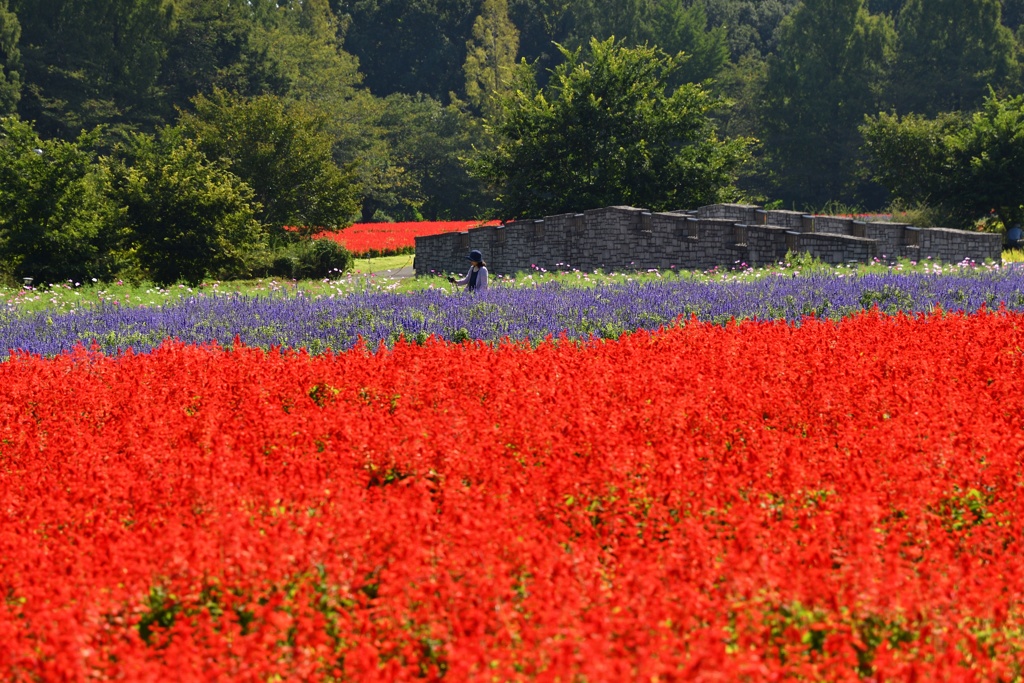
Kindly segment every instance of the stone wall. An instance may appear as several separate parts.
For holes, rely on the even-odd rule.
[[[831,265],[902,258],[935,260],[945,262],[1001,260],[1001,236],[940,228],[920,228],[898,223],[864,222],[840,218],[807,215],[799,212],[764,210],[757,206],[727,204],[702,207],[695,211],[652,212],[629,206],[606,207],[577,214],[564,214],[471,229],[466,232],[416,238],[415,274],[463,273],[469,268],[466,256],[471,249],[480,249],[492,273],[508,275],[531,270],[584,270],[708,269],[744,263],[754,266],[778,262],[787,252],[808,253]]]

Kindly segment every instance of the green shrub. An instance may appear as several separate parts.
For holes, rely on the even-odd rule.
[[[319,279],[336,276],[352,269],[354,262],[352,254],[340,244],[332,240],[323,239],[319,240],[304,240],[285,244],[269,254],[269,263],[264,265],[257,274],[298,280],[307,279]]]
[[[270,94],[247,98],[215,89],[210,95],[197,95],[192,101],[192,112],[181,113],[179,128],[208,158],[223,160],[229,170],[251,187],[257,204],[256,219],[271,232],[275,240],[295,240],[325,230],[331,231],[347,227],[358,210],[359,183],[354,165],[338,166],[333,157],[334,140],[326,130],[329,122],[325,114],[309,102],[291,103]]]
[[[1024,183],[1024,95],[1001,98],[992,91],[979,110],[973,114],[945,113],[932,120],[913,113],[903,116],[882,113],[865,121],[861,128],[873,178],[888,189],[892,196],[913,203],[927,202],[941,209],[945,215],[933,224],[954,228],[973,228],[982,222],[981,229],[1000,230],[997,222],[1010,225],[1024,221],[1024,207],[1020,189]]]
[[[146,273],[157,285],[184,281],[194,284],[207,277],[230,279],[247,276],[251,265],[265,248],[266,236],[253,214],[259,208],[248,186],[219,163],[209,161],[192,140],[184,139],[175,129],[163,129],[155,136],[135,134],[110,163],[110,194],[124,210],[124,224],[136,246],[139,260]]]
[[[83,133],[76,141],[40,140],[31,124],[14,117],[0,118],[0,261],[7,279],[32,278],[38,284],[70,280],[83,281],[93,278],[107,280],[115,276],[122,259],[127,258],[117,226],[118,209],[105,193],[105,177],[94,148],[98,137],[96,133]]]

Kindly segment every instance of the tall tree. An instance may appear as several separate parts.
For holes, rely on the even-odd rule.
[[[259,0],[267,4],[251,39],[251,49],[264,57],[273,71],[280,86],[271,93],[287,98],[314,102],[327,106],[342,105],[355,95],[355,89],[362,80],[357,59],[342,49],[342,41],[339,35],[339,25],[326,0],[304,0],[299,4]],[[268,89],[246,93],[252,96],[266,94]]]
[[[384,133],[377,124],[383,104],[362,87],[357,59],[341,48],[343,23],[335,16],[326,0],[307,0],[303,2],[272,2],[268,0],[185,0],[175,39],[172,44],[168,76],[173,78],[174,103],[188,113],[194,109],[190,100],[197,92],[212,98],[213,91],[220,90],[251,98],[270,94],[293,106],[318,109],[321,132],[333,139],[333,164],[343,168],[355,167],[364,193],[377,199],[403,192],[403,171],[393,163]]]
[[[800,0],[705,0],[709,25],[725,27],[728,33],[728,43],[732,61],[737,61],[746,55],[757,55],[763,57],[773,50],[775,43],[775,33],[782,19],[796,7]]]
[[[537,62],[542,71],[553,67],[561,57],[554,45],[566,43],[574,24],[573,11],[577,0],[509,0],[509,16],[520,33],[520,55],[531,63]]]
[[[878,112],[895,35],[889,17],[869,15],[864,0],[807,0],[781,23],[778,50],[770,59],[762,93],[763,106],[760,121],[772,173],[769,186],[772,196],[814,207],[831,200],[850,199],[859,139],[857,126],[866,114]]]
[[[165,60],[167,40],[174,23],[174,6],[170,0],[13,0],[11,4],[22,26],[21,44],[25,86],[18,109],[23,118],[35,120],[44,136],[58,136],[73,140],[81,129],[103,124],[115,129],[130,129],[155,125],[154,109],[160,94],[156,84]]]
[[[109,177],[109,193],[123,209],[120,221],[131,236],[135,254],[148,277],[159,284],[168,284],[183,280],[194,284],[206,277],[236,277],[247,272],[247,263],[265,247],[265,234],[254,217],[253,191],[223,164],[204,155],[194,140],[184,138],[178,128],[162,128],[155,135],[133,134],[115,148],[115,154],[106,160]]]
[[[464,69],[466,84],[465,91],[468,99],[483,115],[494,118],[497,107],[496,97],[509,87],[518,52],[519,36],[517,29],[508,18],[508,0],[484,0],[480,14],[474,22],[471,40],[467,42],[467,54]]]
[[[1007,85],[1016,68],[1016,44],[1012,32],[1001,23],[1001,0],[907,0],[897,17],[896,27],[899,37],[899,52],[892,78],[893,98],[899,112],[913,112],[930,115],[943,111],[972,110],[981,103],[990,85],[998,90]]]
[[[252,4],[246,0],[178,0],[177,23],[169,40],[166,66],[161,75],[160,86],[166,93],[165,120],[172,118],[174,107],[187,108],[190,99],[198,93],[209,94],[215,87],[245,94],[282,90],[287,86],[276,74],[266,52],[255,45],[254,35],[258,27]]]
[[[465,61],[466,45],[479,5],[475,0],[343,0],[338,7],[349,23],[345,36],[345,48],[358,57],[365,76],[365,83],[374,94],[382,96],[398,92],[409,94],[424,93],[440,100],[447,99],[449,92],[461,92],[464,82],[461,68]]]
[[[979,111],[969,115],[961,113],[943,113],[933,119],[914,114],[900,117],[894,114],[884,114],[868,119],[862,128],[873,171],[894,197],[913,203],[923,203],[939,208],[955,227],[966,227],[995,208],[1005,226],[1024,222],[1024,96],[1001,98],[991,93],[985,99]]]
[[[682,52],[688,55],[688,60],[680,65],[675,77],[681,82],[699,82],[716,75],[729,58],[727,32],[724,26],[709,27],[704,1],[698,0],[687,3],[682,0],[580,0],[577,5],[578,22],[575,31],[577,44],[586,45],[591,36],[602,40],[612,36],[622,39],[629,45],[654,45],[671,54]]]
[[[401,94],[380,98],[364,91],[350,102],[343,115],[327,117],[325,129],[334,137],[334,160],[341,167],[354,168],[360,189],[360,221],[369,222],[397,217],[415,219],[415,211],[421,200],[419,187],[414,177],[409,174],[389,134],[396,132],[388,128],[387,115],[390,99]]]
[[[455,104],[445,105],[428,97],[396,94],[386,98],[384,112],[379,122],[394,160],[403,169],[405,190],[396,194],[401,206],[385,208],[395,217],[408,216],[413,210],[427,220],[470,219],[484,215],[493,205],[482,181],[470,176],[463,159],[472,155],[474,148],[485,148],[480,120]]]
[[[91,277],[106,279],[115,274],[118,264],[119,237],[116,222],[118,210],[104,192],[103,174],[97,161],[97,133],[84,133],[75,141],[41,140],[29,123],[12,116],[0,119],[0,263],[5,275],[21,278],[30,276],[37,283],[51,283],[73,278],[80,280]]]
[[[1024,0],[1002,0],[1002,18],[1003,24],[1016,33],[1024,23]]]
[[[20,25],[15,14],[9,10],[7,0],[0,0],[0,116],[13,113],[20,98],[21,85],[20,68],[20,52],[18,48],[18,43],[20,35]]]
[[[197,94],[208,94],[219,89],[250,97],[271,94],[290,100],[313,102],[344,126],[352,116],[349,105],[352,100],[363,95],[357,60],[341,48],[340,24],[326,0],[307,0],[301,3],[277,3],[270,0],[178,0],[182,3],[176,31],[171,44],[165,83],[175,107],[188,109],[190,99]]]
[[[887,14],[894,17],[902,8],[906,0],[869,0],[868,7],[871,12],[875,14]]]
[[[602,42],[594,40],[590,43],[585,60],[582,49],[562,51],[564,62],[556,68],[547,86],[541,90],[526,77],[502,101],[504,112],[492,125],[498,140],[497,149],[483,154],[473,166],[474,174],[495,184],[502,213],[507,217],[535,216],[626,203],[653,209],[692,207],[737,198],[734,181],[748,154],[748,139],[719,139],[710,115],[722,104],[697,84],[669,85],[680,59],[648,46],[629,48],[611,38]]]
[[[243,98],[218,90],[208,96],[198,96],[194,101],[194,112],[183,114],[179,126],[207,158],[223,162],[254,191],[256,200],[262,206],[256,217],[279,239],[308,235],[321,229],[336,230],[348,226],[357,209],[358,182],[353,167],[338,167],[333,161],[333,140],[325,131],[325,118],[322,112],[308,105],[291,103],[271,95]],[[285,226],[298,228],[290,232]]]

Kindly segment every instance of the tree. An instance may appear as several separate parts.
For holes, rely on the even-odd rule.
[[[320,104],[343,102],[353,97],[361,81],[357,60],[341,48],[340,23],[331,11],[327,0],[309,0],[299,3],[277,3],[270,0],[178,0],[177,22],[169,44],[167,64],[161,83],[170,93],[169,101],[178,107],[187,108],[192,97],[198,93],[207,94],[218,88],[246,96],[269,94],[291,99],[316,101]]]
[[[367,222],[396,218],[414,220],[422,198],[418,182],[406,169],[400,152],[394,146],[396,130],[388,128],[387,113],[391,99],[406,96],[395,94],[381,99],[365,93],[351,102],[344,117],[334,117],[328,123],[335,140],[334,157],[337,163],[344,168],[354,168],[360,190],[359,203],[360,221]]]
[[[1003,24],[1012,31],[1017,32],[1024,23],[1024,0],[1003,0],[1001,15]]]
[[[18,48],[18,43],[20,35],[20,25],[15,14],[9,10],[7,0],[0,0],[0,116],[14,113],[20,96],[21,85],[20,68],[20,52]]]
[[[399,198],[407,208],[396,216],[432,220],[477,218],[492,209],[492,200],[482,181],[469,175],[464,159],[473,153],[474,146],[481,148],[486,146],[480,120],[455,104],[445,105],[429,97],[395,94],[386,98],[380,125],[395,161],[403,169],[409,188]]]
[[[290,104],[277,97],[266,95],[246,99],[216,89],[210,96],[199,95],[193,100],[194,112],[182,114],[179,125],[186,136],[196,141],[197,148],[210,159],[222,161],[254,191],[256,200],[261,206],[256,218],[278,239],[306,236],[321,230],[337,230],[349,225],[357,210],[358,184],[354,167],[338,167],[333,160],[333,138],[324,132],[326,123],[323,114],[315,108],[301,103]]]
[[[183,0],[183,7],[169,59],[168,86],[178,107],[191,113],[195,103],[188,101],[198,92],[210,99],[217,89],[247,98],[274,96],[280,99],[288,110],[316,112],[317,131],[333,141],[333,165],[345,169],[354,168],[367,203],[381,202],[381,206],[399,204],[408,184],[402,168],[396,165],[378,123],[384,104],[363,88],[356,58],[341,49],[343,22],[335,16],[326,0],[276,3],[269,0]]]
[[[865,115],[878,112],[895,38],[890,18],[868,14],[864,0],[807,0],[780,24],[778,50],[770,58],[761,97],[762,105],[760,125],[772,174],[768,181],[771,194],[783,200],[818,207],[831,200],[849,199],[855,195],[852,186],[859,143],[857,127]]]
[[[709,26],[706,9],[703,1],[666,0],[648,6],[646,19],[639,35],[645,34],[644,41],[660,47],[672,55],[681,52],[689,57],[681,66],[676,78],[681,82],[700,82],[717,76],[729,58],[726,26]]]
[[[622,38],[628,45],[635,46],[646,44],[659,47],[669,54],[686,53],[689,58],[678,66],[675,76],[678,82],[701,82],[716,75],[728,60],[729,54],[726,30],[724,26],[709,28],[706,10],[703,0],[686,3],[682,0],[580,0],[577,4],[578,21],[575,31],[578,44],[586,44],[591,37],[605,39],[611,36]]]
[[[178,0],[175,29],[168,42],[166,68],[162,71],[159,84],[166,93],[165,123],[174,116],[174,107],[187,108],[192,97],[199,93],[208,93],[217,87],[244,94],[280,90],[286,87],[282,79],[276,76],[267,54],[256,46],[254,37],[258,24],[253,15],[253,6],[246,0]]]
[[[870,118],[859,128],[864,138],[864,148],[868,155],[863,165],[870,168],[874,179],[887,189],[893,199],[902,202],[923,205],[939,200],[953,163],[947,139],[962,126],[962,117],[958,114],[943,114],[933,120],[917,114],[909,114],[903,117],[884,112]]]
[[[888,188],[894,197],[909,202],[938,206],[956,227],[966,227],[974,220],[995,209],[1005,225],[1024,222],[1024,96],[1001,98],[990,92],[980,111],[973,114],[942,114],[931,120],[915,113],[901,117],[894,114],[884,114],[868,119],[861,129],[876,179]]]
[[[254,216],[257,208],[252,190],[221,164],[207,159],[195,141],[183,137],[178,129],[164,128],[155,135],[133,134],[109,161],[110,193],[123,209],[123,225],[130,232],[138,258],[146,274],[157,284],[185,281],[195,285],[207,276],[230,277],[246,273],[248,262],[263,251],[265,235]]]
[[[413,96],[397,93],[381,99],[367,95],[354,99],[349,115],[356,120],[349,129],[340,130],[335,147],[335,157],[341,164],[354,163],[361,189],[360,210],[362,222],[476,217],[492,205],[482,181],[469,176],[462,159],[470,155],[475,147],[487,147],[479,118],[469,113],[462,102],[446,105],[426,95]]]
[[[0,261],[5,263],[6,275],[18,278],[31,277],[38,283],[49,283],[71,279],[81,280],[92,277],[108,280],[117,270],[119,239],[115,225],[117,210],[105,195],[103,179],[95,149],[98,138],[97,132],[82,135],[73,142],[40,139],[30,124],[15,117],[0,118]]]
[[[313,102],[324,109],[343,105],[355,96],[355,91],[362,81],[357,59],[342,49],[338,23],[326,0],[304,0],[300,3],[277,3],[270,0],[259,0],[268,4],[263,19],[258,22],[250,40],[252,50],[260,55],[267,63],[267,69],[276,82],[276,89],[265,87],[244,93],[253,96],[271,93],[289,99]]]
[[[480,0],[343,0],[337,7],[349,23],[344,44],[359,60],[365,76],[365,83],[375,95],[384,96],[394,93],[427,94],[435,99],[444,100],[450,92],[460,92],[464,84],[461,68],[465,61],[466,45]]]
[[[893,100],[900,113],[914,112],[932,116],[943,111],[972,111],[984,98],[989,86],[999,89],[1007,85],[1016,68],[1015,41],[1012,32],[1001,23],[1001,0],[907,0],[898,15],[896,26],[899,37],[899,51],[892,79]]]
[[[509,19],[507,0],[484,0],[480,14],[474,22],[471,40],[467,42],[467,57],[463,68],[466,80],[466,94],[468,99],[483,115],[493,118],[496,112],[498,94],[507,89],[511,81],[518,51],[518,32]]]
[[[895,17],[905,4],[905,0],[869,0],[869,11],[874,14],[886,14]]]
[[[25,86],[18,109],[23,118],[36,121],[43,136],[74,139],[81,130],[105,123],[109,134],[155,125],[160,95],[157,83],[166,55],[167,40],[174,24],[174,4],[169,0],[10,0],[22,27],[21,47]]]
[[[728,43],[732,61],[736,62],[745,56],[763,57],[772,52],[775,46],[775,37],[777,29],[782,20],[798,5],[798,0],[705,0],[709,25],[725,27],[728,33]]]
[[[574,7],[579,0],[509,0],[509,16],[519,32],[519,54],[529,62],[538,64],[543,69],[552,68],[560,57],[554,44],[566,44],[573,27],[573,15]]]
[[[650,47],[629,48],[613,39],[589,44],[588,61],[582,60],[582,50],[561,50],[565,61],[553,71],[549,84],[541,91],[531,76],[523,79],[512,93],[502,99],[503,114],[490,124],[498,141],[496,149],[482,153],[473,163],[473,173],[495,184],[504,216],[535,216],[619,204],[632,204],[657,210],[695,206],[738,198],[733,184],[743,162],[748,158],[749,139],[718,139],[710,114],[722,104],[696,83],[670,89],[669,82],[681,59]]]

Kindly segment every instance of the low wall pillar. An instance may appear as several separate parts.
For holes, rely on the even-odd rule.
[[[799,251],[799,246],[800,232],[788,230],[785,233],[785,240],[787,252],[795,253]]]

